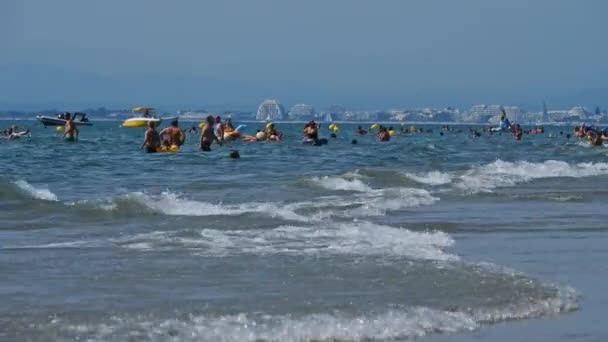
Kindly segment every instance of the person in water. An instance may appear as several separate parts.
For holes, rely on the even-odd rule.
[[[13,140],[18,139],[23,136],[28,135],[30,134],[30,130],[28,129],[22,132],[19,132],[19,130],[17,126],[16,125],[12,125],[9,129],[10,133],[8,135],[7,133],[8,137],[9,140]]]
[[[65,116],[65,120],[66,120],[64,132],[63,137],[64,140],[68,142],[74,142],[78,139],[79,133],[79,132],[74,122],[75,117],[70,115],[70,113],[66,113]]]
[[[586,133],[586,137],[589,141],[591,145],[596,146],[602,146],[604,141],[608,140],[608,136],[606,132],[604,131],[599,131],[591,129]]]
[[[265,129],[262,131],[265,133],[267,140],[280,140],[281,134],[280,132],[276,130],[275,126],[273,123],[269,123]]]
[[[523,131],[519,124],[515,124],[517,125],[512,126],[513,134],[515,140],[517,141],[521,141],[523,133]]]
[[[219,139],[222,143],[224,140],[224,127],[220,116],[216,116],[215,119],[215,126],[214,133],[217,139]]]
[[[181,146],[185,140],[185,136],[183,132],[178,127],[178,122],[179,121],[175,120],[170,123],[170,126],[162,130],[159,135],[161,140],[167,142],[169,146]]]
[[[366,135],[368,133],[365,129],[364,130],[362,126],[358,126],[357,130],[357,134],[360,135]]]
[[[377,139],[380,141],[385,142],[390,141],[390,134],[387,128],[382,126],[381,126],[377,134]]]
[[[224,128],[224,132],[229,133],[230,133],[236,130],[231,120],[231,118],[227,118],[224,123],[223,130]]]
[[[216,121],[212,116],[208,116],[206,120],[207,122],[203,128],[201,132],[200,148],[204,151],[211,151],[211,145],[215,140],[221,147],[222,141],[215,135],[213,126]]]
[[[148,128],[145,132],[144,141],[140,148],[141,149],[145,148],[145,152],[149,153],[153,153],[157,152],[157,149],[160,148],[160,143],[161,139],[158,133],[155,128],[155,122],[149,120],[148,124]]]
[[[318,142],[319,138],[318,137],[318,127],[314,120],[310,120],[304,128],[303,131],[304,138],[309,140],[313,140],[314,142]]]

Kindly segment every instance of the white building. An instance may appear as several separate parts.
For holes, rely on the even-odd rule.
[[[295,104],[290,110],[287,117],[291,120],[306,121],[314,119],[315,115],[315,110],[312,105],[304,104]]]
[[[283,120],[285,116],[285,111],[283,107],[277,99],[266,99],[259,105],[256,116],[256,120],[262,121]]]
[[[590,115],[590,114],[584,107],[580,106],[576,106],[569,110],[567,116],[570,118],[577,118],[582,121],[587,119]]]
[[[491,119],[496,118],[496,121],[498,121],[502,112],[500,105],[475,105],[470,108],[468,112],[464,116],[466,121],[482,123],[487,123]]]

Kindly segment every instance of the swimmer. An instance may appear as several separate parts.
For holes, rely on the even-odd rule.
[[[383,142],[390,141],[390,134],[386,127],[381,126],[379,129],[379,131],[377,134],[377,138],[378,140]]]
[[[368,133],[365,129],[364,130],[362,126],[358,126],[357,131],[356,131],[358,135],[366,135]]]
[[[74,123],[74,117],[71,116],[70,113],[65,113],[65,120],[66,120],[64,133],[63,135],[63,139],[68,142],[74,142],[78,139],[79,135],[79,131]]]
[[[208,116],[206,120],[208,124],[204,126],[201,132],[200,149],[204,151],[211,151],[211,145],[215,140],[221,147],[222,142],[219,137],[214,134],[213,125],[215,121],[213,116]]]
[[[238,151],[236,150],[230,150],[229,153],[229,157],[233,159],[239,159],[240,157],[240,155]]]
[[[148,121],[148,128],[145,132],[144,141],[140,148],[141,149],[145,148],[145,153],[155,153],[160,146],[161,139],[158,133],[155,128],[155,123],[152,121]]]
[[[307,139],[313,140],[315,143],[318,142],[318,127],[314,120],[310,120],[304,128],[303,131],[304,138]]]
[[[269,123],[267,126],[262,132],[264,132],[268,140],[279,140],[282,134],[276,130],[276,129],[273,123]]]
[[[8,138],[9,140],[13,140],[21,138],[22,136],[26,136],[30,135],[30,130],[28,129],[22,132],[19,132],[18,127],[15,125],[14,125],[9,129],[11,132],[12,133],[8,134]]]
[[[235,128],[232,123],[231,118],[227,118],[224,123],[224,124],[223,128],[225,132],[231,132],[235,131]]]
[[[169,145],[181,146],[185,140],[185,136],[183,132],[178,128],[178,122],[179,121],[175,120],[170,123],[170,126],[165,128],[160,132],[159,137],[163,142],[167,141]]]
[[[515,140],[520,142],[523,134],[523,131],[518,123],[517,125],[512,126],[513,134]]]

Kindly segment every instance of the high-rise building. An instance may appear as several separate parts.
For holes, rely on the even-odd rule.
[[[315,115],[315,110],[312,105],[304,104],[295,104],[290,110],[287,117],[291,120],[306,121],[314,119]]]
[[[498,120],[502,112],[502,107],[499,105],[475,105],[470,108],[466,116],[467,121],[482,123],[486,123],[493,118],[496,118],[496,122]]]
[[[277,99],[266,99],[259,105],[256,116],[256,120],[263,121],[279,120],[283,120],[285,115],[285,111],[283,107]]]
[[[550,119],[549,116],[547,107],[546,102],[543,102],[542,122],[549,122]]]

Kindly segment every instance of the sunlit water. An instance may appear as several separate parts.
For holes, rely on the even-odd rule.
[[[118,129],[118,123],[99,123],[81,130],[81,140],[74,144],[62,142],[54,128],[45,129],[33,122],[22,122],[34,128],[32,138],[15,141],[1,140],[0,222],[0,340],[175,341],[346,341],[427,339],[432,340],[552,340],[600,340],[608,336],[608,328],[592,322],[601,320],[608,297],[603,294],[606,266],[608,148],[594,148],[560,134],[561,127],[517,142],[508,135],[473,137],[466,128],[440,136],[438,127],[431,133],[395,136],[389,143],[376,142],[372,136],[354,137],[354,126],[343,124],[337,138],[320,147],[300,145],[299,125],[279,125],[287,137],[281,142],[235,142],[206,153],[196,150],[197,137],[191,133],[180,153],[146,154],[139,151],[143,129]],[[227,156],[229,148],[239,149],[242,158],[234,161]],[[255,133],[255,123],[246,130]]]

